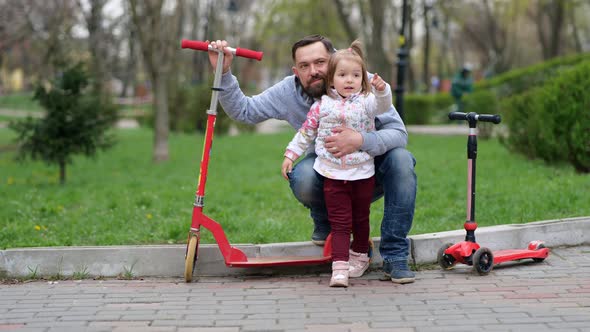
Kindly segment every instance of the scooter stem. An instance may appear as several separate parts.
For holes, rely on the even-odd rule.
[[[468,170],[467,185],[467,217],[464,226],[466,233],[465,241],[476,242],[475,237],[475,229],[477,228],[477,224],[475,220],[476,183],[476,170],[477,148],[477,135],[476,120],[472,121],[469,121],[469,134],[467,144]]]

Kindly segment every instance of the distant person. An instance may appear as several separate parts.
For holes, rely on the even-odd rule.
[[[281,169],[283,177],[288,180],[295,161],[315,144],[316,158],[312,168],[323,178],[324,197],[332,234],[332,276],[330,282],[330,287],[349,287],[349,277],[361,277],[369,266],[369,240],[370,232],[369,217],[375,182],[375,167],[373,157],[366,152],[358,150],[337,158],[332,153],[335,149],[326,147],[326,138],[333,135],[333,128],[344,126],[361,133],[375,131],[375,116],[387,112],[392,105],[392,95],[390,86],[376,74],[369,80],[360,42],[356,41],[351,44],[350,48],[337,51],[330,58],[325,79],[326,93],[312,105],[305,121],[286,149]],[[351,247],[350,240],[351,229],[353,236],[353,242]]]
[[[453,78],[451,88],[451,94],[454,98],[458,113],[459,112],[464,112],[464,103],[463,98],[464,94],[473,92],[473,81],[471,75],[471,71],[472,69],[470,64],[465,64],[462,68]]]
[[[430,92],[433,93],[437,93],[440,89],[440,80],[438,76],[437,75],[433,75],[431,78],[430,87]]]
[[[411,228],[414,214],[417,185],[414,156],[406,149],[408,135],[402,119],[391,104],[388,112],[377,116],[375,120],[375,131],[360,133],[352,129],[344,127],[335,128],[332,136],[326,138],[326,146],[335,157],[339,158],[358,150],[362,150],[375,158],[375,188],[373,200],[384,197],[384,211],[381,226],[381,240],[379,250],[382,258],[385,275],[394,283],[410,283],[415,281],[415,274],[409,269],[408,262],[410,242],[407,236]],[[286,121],[297,131],[306,119],[306,115],[315,101],[323,96],[325,89],[324,80],[330,57],[335,50],[330,40],[320,35],[310,35],[294,43],[291,49],[293,63],[292,74],[257,95],[251,97],[244,95],[235,76],[231,74],[232,53],[226,49],[227,42],[218,40],[210,43],[212,47],[224,50],[225,54],[219,94],[219,102],[228,116],[235,120],[246,123],[255,124],[272,118]],[[325,205],[323,189],[323,178],[313,168],[316,156],[315,152],[309,151],[293,168],[289,180],[292,191],[297,200],[310,210],[310,214],[314,222],[314,228],[311,238],[312,242],[322,246],[331,229]],[[212,51],[208,55],[214,69],[217,63],[217,53]]]

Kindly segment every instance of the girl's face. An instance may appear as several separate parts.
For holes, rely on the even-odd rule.
[[[333,85],[339,95],[345,98],[353,94],[361,91],[363,75],[362,70],[362,65],[353,60],[345,59],[341,59],[337,64],[333,79]]]

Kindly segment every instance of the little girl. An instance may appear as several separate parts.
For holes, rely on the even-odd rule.
[[[312,105],[305,122],[287,147],[282,165],[282,175],[287,179],[295,161],[315,142],[316,159],[313,167],[324,179],[324,195],[332,232],[332,276],[330,282],[330,287],[348,287],[348,277],[360,277],[369,268],[369,221],[370,205],[373,195],[375,168],[373,158],[366,152],[356,151],[339,158],[335,157],[325,146],[326,137],[333,135],[332,129],[338,127],[347,127],[359,132],[375,131],[375,116],[388,111],[392,103],[391,87],[376,74],[369,80],[360,42],[356,41],[351,44],[350,48],[337,51],[330,57],[326,78],[327,93]],[[350,244],[351,230],[353,235],[352,248]]]

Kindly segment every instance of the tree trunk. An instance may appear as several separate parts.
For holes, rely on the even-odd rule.
[[[385,6],[383,1],[379,0],[370,0],[370,9],[373,25],[372,38],[366,48],[365,46],[367,56],[366,57],[373,68],[369,70],[376,72],[382,77],[385,82],[392,83],[393,81],[393,73],[392,66],[383,48],[384,43],[383,34],[384,22]]]
[[[153,161],[158,162],[168,160],[169,156],[168,147],[169,120],[168,99],[168,79],[178,52],[178,43],[181,33],[181,23],[184,10],[184,1],[178,0],[175,4],[174,13],[167,15],[163,14],[164,0],[149,1],[128,0],[136,30],[141,43],[141,49],[144,59],[152,80],[152,90],[154,97],[154,104],[155,112]]]
[[[64,160],[60,160],[59,162],[59,166],[60,172],[59,177],[60,185],[65,185],[66,181],[66,164]]]
[[[552,18],[551,31],[550,54],[550,58],[558,56],[561,52],[561,36],[564,23],[564,17],[565,5],[563,0],[554,0],[552,3],[552,8],[549,14]]]
[[[574,48],[577,53],[582,53],[583,49],[582,44],[575,17],[575,9],[578,8],[572,5],[571,5],[568,11],[569,22],[572,28],[572,33],[574,41]]]
[[[424,44],[423,67],[423,76],[422,80],[425,87],[425,91],[429,91],[430,81],[430,67],[429,69],[430,61],[430,21],[429,14],[430,8],[424,1],[423,8],[423,16],[425,33],[423,42]]]
[[[553,0],[548,3],[539,0],[537,6],[537,12],[535,16],[538,37],[542,50],[543,59],[548,60],[560,54],[561,48],[561,32],[563,27],[565,6],[563,0]]]
[[[128,53],[127,63],[124,69],[122,87],[120,97],[126,97],[128,94],[128,88],[134,89],[135,85],[136,64],[138,60],[136,49],[135,47],[137,42],[136,39],[136,34],[132,22],[128,22],[128,40],[127,40],[129,55]]]
[[[348,39],[352,41],[353,40],[355,39],[355,34],[356,34],[354,30],[349,22],[349,18],[347,14],[345,13],[344,9],[344,5],[342,1],[338,0],[333,0],[337,10],[338,16],[342,25],[343,25],[345,31]]]
[[[107,94],[106,87],[107,75],[107,71],[104,64],[106,59],[106,53],[104,43],[105,34],[102,26],[103,20],[102,12],[106,0],[89,0],[90,8],[90,12],[85,15],[89,34],[88,45],[91,57],[91,71],[93,78],[92,83],[92,87],[95,93],[99,95],[102,100]]]
[[[166,161],[169,157],[168,147],[169,125],[168,99],[167,78],[167,74],[163,73],[159,73],[157,76],[152,78],[154,83],[154,106],[155,108],[154,141],[153,161],[157,162]]]

